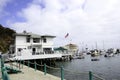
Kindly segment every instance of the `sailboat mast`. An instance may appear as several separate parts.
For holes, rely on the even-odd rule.
[[[97,46],[97,42],[95,42],[96,50],[98,47]]]
[[[103,42],[103,51],[104,49],[104,40]]]

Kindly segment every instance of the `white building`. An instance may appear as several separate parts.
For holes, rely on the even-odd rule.
[[[67,49],[70,54],[71,52],[71,55],[76,55],[78,52],[78,46],[75,44],[70,44],[72,43],[66,45],[63,47]]]
[[[48,58],[61,57],[61,54],[57,54],[53,52],[53,40],[55,37],[56,36],[46,35],[39,35],[31,33],[27,33],[25,30],[23,33],[16,33],[15,36],[15,44],[11,46],[11,53],[12,53],[14,54],[16,59],[20,59],[24,60],[29,59],[39,59]]]

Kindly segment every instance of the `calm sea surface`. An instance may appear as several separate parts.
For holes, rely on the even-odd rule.
[[[113,57],[106,58],[103,56],[101,56],[97,57],[101,60],[97,61],[91,61],[91,56],[89,55],[85,55],[85,59],[75,59],[71,61],[61,62],[56,62],[57,66],[61,66],[65,67],[63,68],[67,70],[64,71],[65,79],[68,80],[88,80],[88,71],[91,71],[96,74],[100,76],[106,80],[120,80],[120,54],[118,54]],[[60,77],[60,70],[56,69],[48,69],[48,73],[55,75]],[[101,80],[99,79],[93,79],[96,80]]]

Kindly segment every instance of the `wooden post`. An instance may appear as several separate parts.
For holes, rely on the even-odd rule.
[[[63,66],[61,66],[61,80],[64,80],[64,73]]]
[[[18,60],[16,58],[16,65],[18,69]]]
[[[20,59],[18,62],[19,69],[20,71]]]
[[[89,80],[92,80],[92,73],[93,72],[89,71]]]
[[[28,59],[28,67],[30,67],[30,64]]]
[[[24,59],[23,61],[23,65],[25,65]]]
[[[46,64],[44,62],[44,75],[46,75]]]
[[[21,58],[20,61],[20,69],[21,67],[22,62],[21,64]]]
[[[35,59],[34,62],[35,72],[37,70],[37,66],[35,65],[37,65]]]

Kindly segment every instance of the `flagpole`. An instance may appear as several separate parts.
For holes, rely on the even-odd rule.
[[[97,50],[97,42],[95,42],[96,48]]]
[[[105,50],[105,45],[103,40],[103,50]]]

